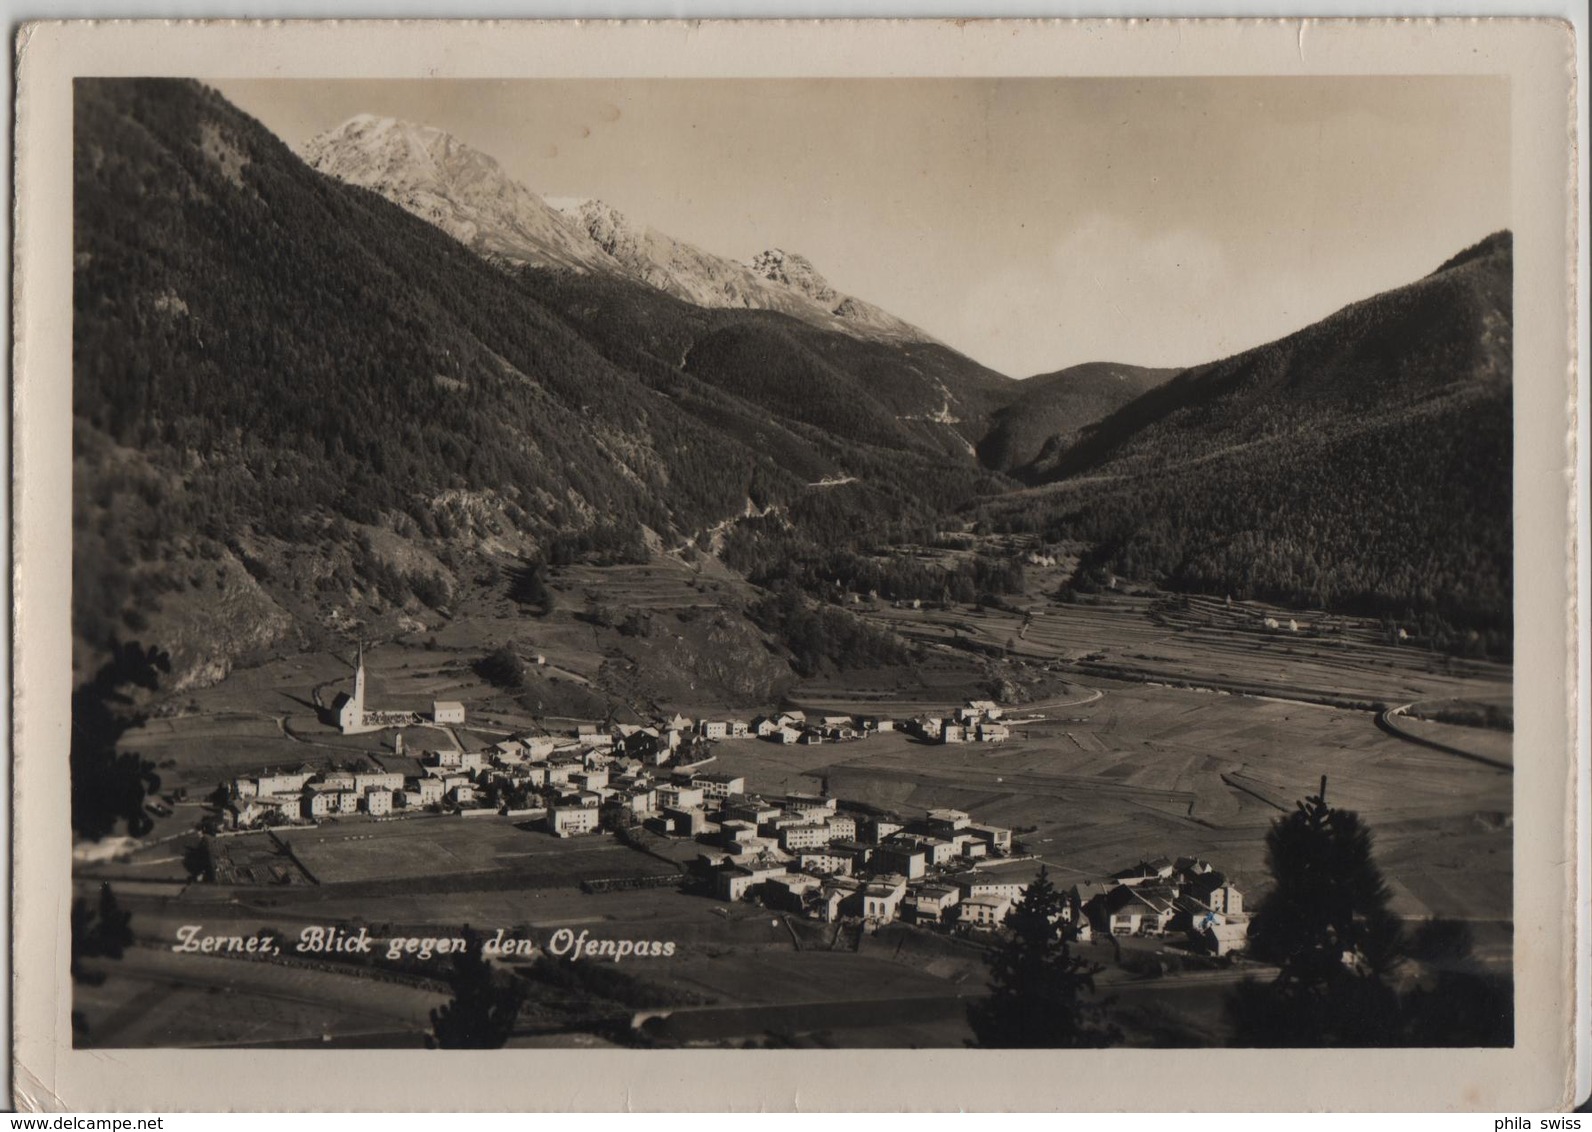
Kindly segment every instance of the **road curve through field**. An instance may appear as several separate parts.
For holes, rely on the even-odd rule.
[[[1414,734],[1400,726],[1400,720],[1408,710],[1414,707],[1414,701],[1383,710],[1376,715],[1376,724],[1380,729],[1402,740],[1511,773],[1514,767],[1510,764]]]

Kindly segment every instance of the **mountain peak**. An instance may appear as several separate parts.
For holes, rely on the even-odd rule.
[[[306,144],[303,156],[311,166],[340,180],[372,190],[440,228],[485,257],[512,263],[626,277],[702,307],[775,310],[814,325],[871,340],[931,342],[929,335],[874,306],[836,291],[805,257],[776,248],[761,252],[749,265],[708,252],[635,221],[601,199],[582,197],[543,197],[509,176],[496,160],[442,130],[372,113],[361,113]]]
[[[440,228],[487,258],[581,271],[612,271],[614,264],[571,220],[506,174],[495,159],[441,129],[368,113],[357,115],[306,144],[303,156],[311,166],[344,182],[370,189]]]
[[[762,278],[788,286],[827,306],[838,303],[845,297],[834,290],[806,257],[776,247],[762,252],[755,256],[749,265],[754,274]]]

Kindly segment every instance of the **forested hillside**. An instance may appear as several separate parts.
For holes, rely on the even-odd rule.
[[[970,466],[969,447],[981,438],[995,409],[1021,390],[1022,384],[988,369],[942,345],[931,342],[879,342],[825,331],[767,311],[713,309],[692,305],[651,288],[607,277],[529,270],[520,273],[525,286],[614,361],[639,372],[652,365],[672,374],[684,373],[764,408],[779,418],[813,423],[837,439],[881,442],[955,455],[957,465]]]
[[[978,457],[987,467],[1025,477],[1030,465],[1043,460],[1046,454],[1066,447],[1076,440],[1081,431],[1180,372],[1175,369],[1157,369],[1107,362],[1086,363],[1026,379],[1017,386],[1018,393],[993,415],[991,427],[978,443]]]
[[[989,503],[982,513],[999,525],[1080,540],[1091,547],[1080,582],[1086,588],[1108,571],[1177,588],[1369,613],[1397,620],[1435,643],[1503,653],[1510,647],[1512,589],[1511,239],[1499,232],[1417,282],[1352,305],[1303,331],[1230,359],[1186,371],[1103,419],[1037,469],[1052,485]]]
[[[647,532],[677,543],[748,509],[776,508],[796,520],[860,531],[875,523],[920,522],[968,497],[980,474],[969,454],[948,465],[943,442],[893,425],[893,411],[854,403],[839,435],[810,419],[787,419],[664,364],[629,368],[541,303],[535,290],[374,193],[341,184],[309,168],[265,129],[200,84],[165,80],[91,81],[76,87],[74,395],[78,421],[75,584],[79,636],[91,651],[140,630],[153,615],[238,600],[251,627],[189,624],[190,654],[177,647],[177,668],[225,662],[224,653],[275,641],[310,618],[304,595],[320,594],[322,611],[373,594],[400,608],[420,593],[445,601],[455,551],[484,547],[543,556],[554,543],[618,557],[644,555]],[[811,483],[889,467],[894,473],[805,507]],[[765,312],[775,342],[783,322],[822,339],[825,333]]]
[[[1362,302],[1279,342],[1177,374],[1097,363],[1015,383],[932,341],[867,340],[766,310],[703,308],[626,277],[494,263],[379,195],[316,172],[252,119],[200,84],[165,79],[79,82],[74,122],[74,615],[81,670],[97,664],[115,640],[156,639],[173,655],[173,684],[219,678],[238,656],[354,631],[377,613],[411,630],[502,561],[636,561],[669,549],[712,551],[762,585],[835,596],[837,588],[956,600],[1021,589],[1012,559],[974,558],[956,572],[921,571],[879,547],[928,543],[973,524],[1039,533],[1085,552],[1072,594],[1115,574],[1178,588],[1381,614],[1442,646],[1506,652],[1511,624],[1510,242],[1506,232],[1460,254],[1424,280]],[[813,626],[785,604],[764,607],[766,627]]]

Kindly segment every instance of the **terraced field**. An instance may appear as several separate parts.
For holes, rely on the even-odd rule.
[[[1069,662],[1084,674],[1186,683],[1337,702],[1393,703],[1422,698],[1452,698],[1482,687],[1508,686],[1510,667],[1498,663],[1455,659],[1414,646],[1382,643],[1378,626],[1366,620],[1287,611],[1254,603],[1225,604],[1191,598],[1189,611],[1179,611],[1165,598],[1106,595],[1096,604],[1065,605],[1028,601],[1032,616],[1001,611],[878,609],[868,615],[908,637],[938,646],[1006,650],[1016,659]]]

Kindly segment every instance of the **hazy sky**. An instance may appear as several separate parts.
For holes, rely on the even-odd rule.
[[[875,303],[1001,372],[1022,377],[1090,360],[1185,366],[1225,356],[1311,323],[1344,304],[1425,274],[1459,249],[1510,223],[1508,85],[1504,78],[1359,78],[503,81],[226,81],[212,84],[294,147],[362,111],[439,126],[498,159],[509,173],[543,196],[597,196],[642,222],[719,254],[744,260],[771,246],[805,254],[836,288]]]

